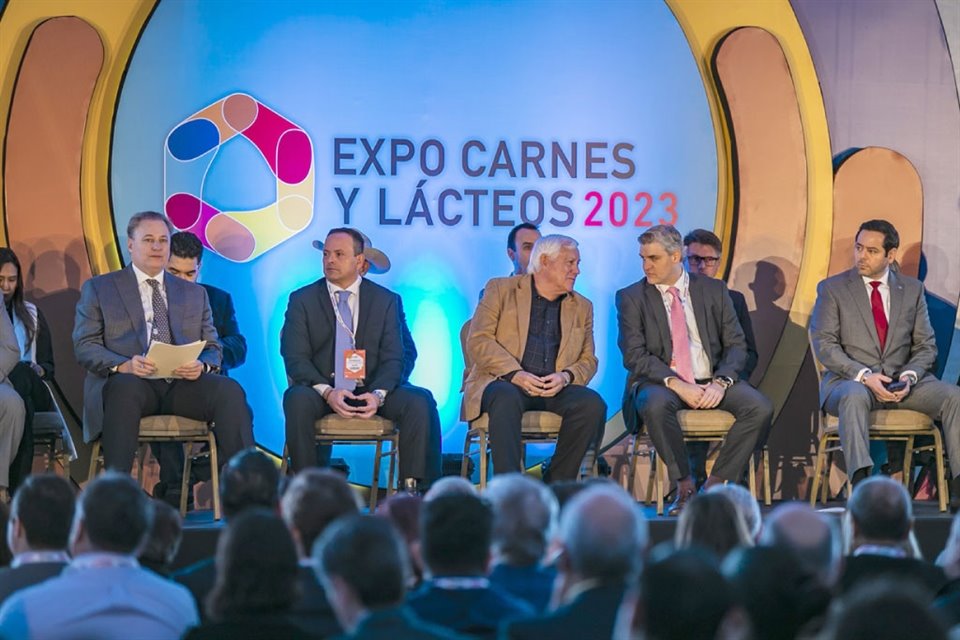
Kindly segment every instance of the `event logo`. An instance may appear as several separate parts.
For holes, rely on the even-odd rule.
[[[164,177],[165,212],[176,228],[195,233],[205,246],[227,259],[237,262],[247,262],[274,248],[305,229],[313,218],[314,183],[315,179],[312,141],[304,130],[247,94],[235,93],[200,110],[179,124],[169,133],[165,142]],[[208,172],[221,146],[238,136],[251,143],[261,155],[276,179],[276,198],[270,205],[255,210],[221,210],[212,205],[204,195],[204,186]]]

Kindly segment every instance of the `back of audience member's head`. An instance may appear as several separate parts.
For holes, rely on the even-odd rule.
[[[71,539],[74,555],[93,551],[135,555],[144,541],[151,525],[152,512],[145,493],[129,475],[109,471],[91,481],[83,491],[78,502],[71,532]]]
[[[281,500],[281,513],[297,544],[301,557],[308,557],[316,539],[329,524],[341,516],[359,513],[358,497],[341,473],[332,470],[312,468],[302,471],[290,482]]]
[[[820,637],[827,640],[946,640],[948,634],[928,604],[914,592],[891,578],[862,585],[835,602],[831,609],[824,633]]]
[[[818,513],[808,505],[801,503],[789,503],[775,507],[768,516],[759,540],[760,545],[787,549],[792,551],[806,571],[811,572],[825,587],[832,588],[840,576],[842,554],[840,537],[836,527],[837,520]]]
[[[678,549],[688,548],[694,546],[713,552],[721,561],[732,549],[743,546],[752,546],[753,542],[741,515],[733,503],[726,495],[717,493],[708,493],[695,496],[686,506],[680,514],[675,535],[675,544]]]
[[[527,566],[541,562],[557,524],[559,509],[556,498],[547,486],[520,473],[497,475],[488,485],[483,497],[490,501],[494,513],[492,550],[496,560],[513,566]]]
[[[596,580],[602,583],[616,584],[633,580],[642,568],[642,558],[648,544],[648,529],[646,520],[638,505],[623,489],[613,484],[597,484],[587,488],[573,497],[561,513],[557,537],[563,548],[557,567],[562,573],[571,573],[583,580]]]
[[[936,564],[942,568],[949,579],[953,580],[960,577],[960,512],[953,517],[949,535],[944,548],[937,558]]]
[[[851,551],[865,543],[880,543],[901,545],[908,551],[913,522],[911,498],[902,484],[885,476],[877,476],[866,479],[856,486],[848,502],[846,513],[850,527],[851,541]]]
[[[150,500],[149,504],[152,512],[152,524],[138,558],[142,565],[166,575],[171,569],[182,539],[182,521],[179,511],[162,500]]]
[[[53,474],[30,475],[18,489],[11,504],[11,513],[7,536],[11,549],[16,553],[28,550],[66,550],[69,540],[71,524],[74,516],[76,499],[74,491],[69,482],[63,478]],[[24,543],[28,549],[14,549]],[[18,526],[22,533],[18,536],[14,533]],[[19,543],[12,542],[14,537],[19,537]]]
[[[399,536],[389,522],[381,518],[353,514],[337,520],[321,534],[314,546],[312,555],[316,562],[316,570],[338,619],[347,632],[352,631],[363,611],[389,608],[401,604],[404,599],[408,569],[406,553]]]
[[[279,472],[272,459],[264,453],[254,448],[249,448],[234,455],[223,469],[220,480],[220,490],[223,515],[227,520],[247,508],[258,507],[273,510],[277,508],[279,484]]]
[[[224,620],[243,615],[281,613],[289,609],[298,599],[298,558],[292,537],[280,517],[267,509],[251,508],[245,510],[229,522],[218,540],[215,563],[216,575],[214,586],[206,601],[206,609],[211,619]]]
[[[478,492],[474,485],[466,479],[459,476],[444,476],[433,483],[430,488],[423,497],[424,501],[428,502],[436,498],[443,496],[477,496]]]
[[[647,563],[640,578],[640,597],[635,625],[645,630],[642,637],[652,640],[715,640],[725,620],[735,609],[736,603],[733,591],[721,574],[713,556],[701,549],[687,549],[678,551],[661,559]]]
[[[749,490],[742,485],[734,483],[716,484],[709,489],[707,493],[717,493],[725,496],[733,503],[743,520],[751,540],[756,541],[760,534],[762,526],[762,521],[759,503]]]
[[[426,571],[431,577],[450,576],[469,576],[486,575],[489,563],[492,535],[493,513],[487,502],[475,495],[445,495],[424,502],[421,509],[420,528],[421,552]]]
[[[405,543],[410,563],[410,585],[415,586],[421,581],[423,574],[423,569],[420,550],[420,520],[423,500],[420,496],[403,493],[398,493],[391,496],[378,507],[377,516],[387,519],[394,527]]]
[[[830,602],[830,594],[826,587],[811,573],[806,570],[794,554],[788,548],[766,547],[745,547],[733,550],[722,564],[722,572],[729,581],[737,595],[737,600],[745,606],[750,618],[754,637],[766,640],[791,640],[808,624],[824,615]]]

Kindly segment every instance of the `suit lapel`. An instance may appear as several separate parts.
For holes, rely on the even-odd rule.
[[[667,364],[672,360],[672,343],[668,317],[665,309],[662,295],[655,285],[644,279],[646,284],[645,293],[646,297],[659,331],[661,341],[664,351],[664,359]]]
[[[164,284],[166,291],[168,314],[168,320],[172,339],[175,344],[184,344],[182,329],[182,313],[176,313],[172,310],[183,310],[185,301],[184,288],[178,278],[167,275],[164,278]]]
[[[890,337],[891,329],[897,325],[903,308],[903,300],[904,296],[903,289],[903,285],[898,276],[891,270],[888,275],[888,280],[890,300],[889,300],[888,337]]]
[[[574,325],[577,313],[577,304],[574,298],[575,293],[569,292],[561,302],[560,315],[561,338],[558,350],[558,355],[564,352]]]
[[[519,280],[516,293],[518,314],[518,332],[521,358],[525,347],[528,335],[533,291],[533,276],[529,275]]]
[[[701,344],[709,359],[711,359],[709,345],[711,345],[708,327],[705,296],[699,279],[695,276],[691,274],[689,276],[689,294],[693,308]]]
[[[370,290],[370,285],[367,280],[361,279],[359,290],[358,307],[358,315],[357,328],[354,341],[356,348],[361,348],[361,337],[365,335],[365,330],[369,320],[370,313],[372,292]]]
[[[121,277],[117,278],[115,282],[119,296],[131,320],[134,329],[141,344],[142,350],[145,354],[148,347],[147,333],[143,305],[140,295],[136,277],[131,265],[123,270]]]
[[[326,280],[323,278],[316,283],[316,292],[318,304],[332,331],[336,332],[336,319]]]
[[[847,280],[847,287],[854,305],[858,310],[862,318],[866,330],[879,354],[881,351],[869,299],[863,280],[855,268],[850,271],[850,276]]]

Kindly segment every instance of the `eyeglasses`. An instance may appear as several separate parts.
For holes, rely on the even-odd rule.
[[[703,264],[709,267],[716,265],[720,259],[719,257],[710,257],[694,255],[688,255],[686,259],[692,265],[698,265]]]

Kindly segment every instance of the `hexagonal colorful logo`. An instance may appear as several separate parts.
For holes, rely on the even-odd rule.
[[[247,262],[274,248],[305,229],[313,218],[314,183],[315,179],[312,141],[304,130],[247,94],[235,93],[208,106],[184,120],[168,134],[165,144],[164,175],[165,212],[177,229],[195,233],[205,246],[227,259],[237,262]],[[207,174],[221,146],[238,136],[250,142],[263,158],[276,179],[276,199],[267,206],[252,210],[218,210],[204,196],[204,185]]]

